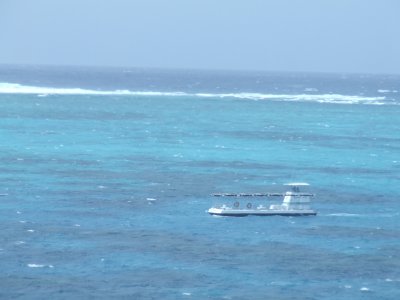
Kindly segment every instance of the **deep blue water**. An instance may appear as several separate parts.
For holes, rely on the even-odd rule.
[[[392,75],[366,75],[182,71],[164,70],[65,68],[0,66],[0,251],[0,299],[69,299],[73,298],[164,299],[400,299],[400,191],[400,77]],[[216,200],[209,196],[213,192],[283,192],[283,183],[305,181],[311,184],[310,192],[317,193],[312,206],[318,211],[317,217],[248,217],[244,218],[212,217],[205,212]]]

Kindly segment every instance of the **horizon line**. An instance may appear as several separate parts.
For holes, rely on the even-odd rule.
[[[0,67],[33,67],[56,68],[76,68],[99,69],[116,69],[160,71],[199,72],[233,73],[272,73],[295,74],[310,74],[333,75],[349,75],[358,76],[362,75],[373,76],[400,76],[400,73],[370,72],[341,71],[302,71],[298,70],[294,71],[288,70],[277,70],[255,69],[238,69],[210,68],[188,67],[170,67],[138,66],[126,65],[128,66],[116,65],[105,65],[83,64],[66,64],[38,63],[40,64],[32,63],[6,63],[0,62]]]

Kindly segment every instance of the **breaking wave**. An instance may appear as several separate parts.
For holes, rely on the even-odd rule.
[[[134,95],[157,96],[168,96],[187,95],[186,93],[172,92],[146,92],[123,90],[106,91],[102,90],[96,90],[77,88],[62,88],[46,87],[30,86],[22,85],[14,83],[0,83],[0,93],[5,94],[27,94],[50,95]]]
[[[385,101],[387,97],[372,97],[351,95],[333,94],[273,94],[251,93],[239,93],[217,94],[204,94],[200,93],[195,96],[206,97],[235,98],[243,99],[256,100],[264,100],[287,101],[312,102],[325,103],[357,104],[367,104],[382,105],[387,104]]]
[[[0,83],[0,94],[36,94],[40,97],[44,97],[48,95],[99,95],[108,96],[112,95],[123,96],[182,96],[191,97],[214,98],[230,98],[252,100],[290,101],[295,102],[310,102],[327,103],[350,104],[369,104],[374,105],[397,104],[389,100],[384,96],[377,96],[377,97],[357,95],[327,94],[278,94],[256,93],[198,93],[176,92],[141,91],[119,90],[108,91],[77,88],[64,88],[44,87],[23,85],[14,83]]]

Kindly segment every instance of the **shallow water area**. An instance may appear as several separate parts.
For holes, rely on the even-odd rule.
[[[398,97],[395,92],[384,93],[377,90],[397,90],[393,80],[381,80],[372,88],[373,78],[368,78],[363,97],[386,97],[382,106],[375,103],[333,103],[284,97],[270,100],[216,95],[216,88],[205,74],[195,76],[201,82],[196,89],[174,78],[180,77],[174,73],[164,84],[184,94],[155,95],[132,93],[123,94],[46,94],[10,92],[0,94],[0,195],[1,223],[0,256],[1,275],[0,298],[65,298],[260,299],[329,299],[396,299],[400,297],[399,214],[400,130]],[[309,182],[311,192],[316,193],[312,204],[319,214],[314,217],[256,217],[234,218],[209,216],[205,210],[222,199],[215,199],[209,195],[216,192],[285,192],[284,183],[300,181]],[[355,95],[360,93],[355,82],[310,78],[296,92],[290,83],[297,80],[276,75],[275,95],[307,93]],[[240,85],[240,77],[224,77],[226,84],[218,94],[230,94],[234,85],[240,93],[272,94],[257,85],[251,91],[251,78]],[[145,91],[148,86],[142,82],[141,90],[134,86],[104,86],[101,81],[96,89],[112,91],[120,89]],[[69,88],[61,84],[42,75],[40,87]],[[95,83],[82,80],[81,89],[96,90]],[[274,82],[274,76],[265,74],[264,83]],[[17,84],[30,87],[29,78]],[[11,82],[4,72],[0,80]],[[265,204],[271,204],[275,199],[266,199]],[[157,90],[172,92],[162,86]],[[213,94],[205,97],[197,93]]]

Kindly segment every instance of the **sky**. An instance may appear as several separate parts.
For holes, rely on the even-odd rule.
[[[79,65],[193,69],[292,71],[363,73],[383,73],[400,74],[400,0],[394,0],[112,0],[0,0],[0,64]]]

